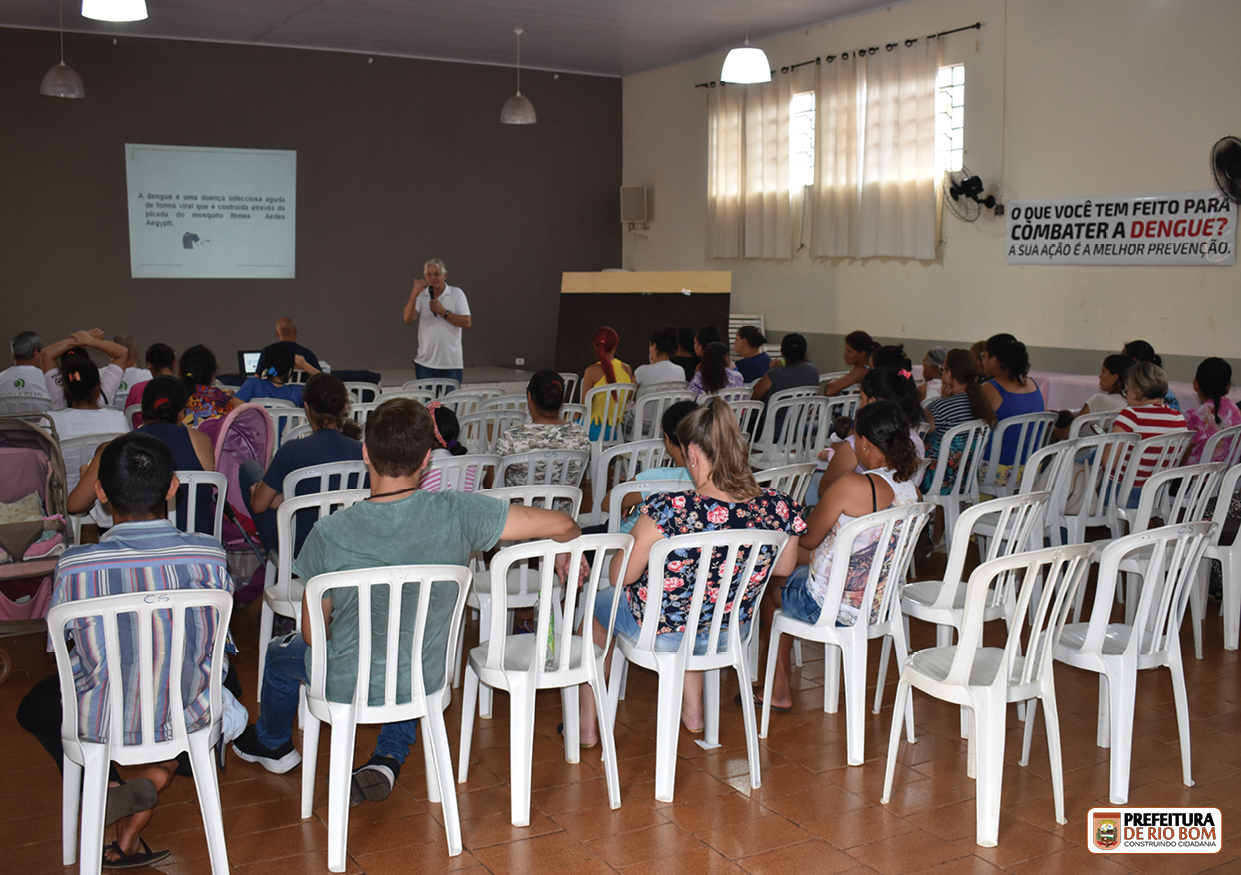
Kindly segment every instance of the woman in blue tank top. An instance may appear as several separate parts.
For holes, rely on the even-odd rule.
[[[983,387],[984,395],[999,421],[1019,415],[1044,411],[1045,407],[1043,396],[1032,378],[1028,377],[1030,362],[1025,345],[1009,334],[997,334],[988,339],[981,354],[986,374],[992,378]],[[1000,475],[998,482],[1006,482],[1006,472],[1013,466],[1017,453],[1018,431],[1011,430],[1005,434],[998,460]],[[1028,446],[1022,454],[1023,460],[1032,448]],[[983,458],[991,459],[990,447]]]

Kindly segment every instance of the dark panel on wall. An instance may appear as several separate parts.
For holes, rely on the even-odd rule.
[[[82,327],[133,333],[142,347],[159,339],[179,350],[199,341],[210,345],[228,370],[237,348],[257,348],[272,340],[274,320],[288,314],[300,324],[300,340],[338,368],[412,367],[417,327],[404,325],[400,313],[425,258],[441,257],[449,266],[449,281],[468,295],[475,322],[465,341],[466,365],[507,365],[524,356],[527,368],[552,365],[561,273],[618,266],[620,260],[621,80],[524,70],[521,84],[539,112],[536,126],[501,126],[498,112],[516,85],[511,69],[314,51],[65,34],[65,58],[84,78],[87,98],[77,101],[39,96],[40,77],[58,58],[56,33],[0,29],[0,259],[3,269],[2,337],[33,328],[50,341]],[[123,147],[125,142],[298,150],[297,278],[288,280],[131,279]]]
[[[561,295],[555,366],[558,371],[581,373],[596,360],[591,345],[594,331],[603,324],[616,330],[620,340],[616,357],[634,369],[648,362],[650,337],[653,331],[665,325],[684,326],[697,330],[706,325],[715,325],[732,350],[732,341],[727,335],[730,306],[730,294],[704,294],[687,296],[679,294],[573,294]]]

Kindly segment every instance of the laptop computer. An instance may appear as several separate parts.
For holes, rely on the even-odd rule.
[[[262,349],[253,351],[237,351],[239,372],[245,376],[254,376],[262,353]]]

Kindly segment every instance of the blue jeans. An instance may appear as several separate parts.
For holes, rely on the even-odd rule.
[[[627,599],[618,594],[619,588],[614,587],[599,591],[595,607],[595,618],[606,628],[614,598],[620,598],[616,613],[615,634],[622,635],[634,641],[638,639],[641,633],[641,626],[636,620],[629,607]],[[679,631],[655,635],[654,650],[661,652],[675,651],[679,649],[683,636]],[[709,632],[702,632],[697,636],[695,644],[695,655],[705,654],[709,636]],[[722,629],[718,649],[723,652],[727,645],[727,637]],[[742,628],[741,633],[743,637],[748,633],[749,623],[745,623]]]
[[[790,617],[809,623],[817,623],[823,608],[810,593],[808,588],[809,566],[799,566],[786,580],[781,595],[781,610]]]
[[[275,749],[291,740],[293,726],[297,713],[300,684],[307,683],[306,656],[309,647],[302,638],[300,632],[295,631],[272,641],[268,648],[262,684],[262,699],[256,725],[256,732],[259,742],[269,749]],[[417,720],[411,720],[383,725],[373,755],[393,758],[399,763],[404,763],[410,748],[417,741]]]
[[[422,365],[415,362],[416,379],[421,380],[425,379],[440,378],[455,379],[458,383],[462,382],[463,376],[463,368],[449,369],[444,369],[430,368]]]

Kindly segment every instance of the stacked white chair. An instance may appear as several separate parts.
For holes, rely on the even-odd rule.
[[[890,800],[900,736],[899,716],[914,688],[971,711],[967,770],[976,780],[976,841],[980,846],[995,847],[998,841],[1007,703],[1043,700],[1056,820],[1064,825],[1063,775],[1052,658],[1076,591],[1089,568],[1092,545],[1074,545],[1012,555],[980,564],[968,579],[959,644],[915,652],[903,663],[892,720],[882,802]],[[997,587],[1000,578],[1023,578],[1014,613],[1016,619],[1003,649],[981,646],[988,594]],[[1022,765],[1027,764],[1034,710],[1028,707]],[[1022,634],[1027,612],[1032,617],[1025,647]]]
[[[356,588],[358,605],[358,666],[356,686],[350,703],[333,702],[326,698],[327,640],[323,611],[312,610],[307,618],[311,658],[306,695],[307,714],[303,742],[301,817],[312,817],[320,722],[332,725],[328,789],[328,870],[334,872],[345,872],[351,777],[358,724],[421,720],[429,800],[440,804],[450,857],[459,855],[463,849],[451,759],[443,713],[448,697],[447,670],[437,688],[425,689],[423,649],[432,592],[445,586],[455,587],[453,608],[448,624],[446,656],[453,652],[472,572],[464,566],[438,565],[406,565],[344,571],[316,576],[306,584],[307,601],[316,605],[333,591]],[[386,603],[387,628],[383,638],[386,654],[382,704],[371,705],[372,604]],[[417,585],[414,627],[403,628],[403,600],[416,598],[408,588]],[[409,673],[402,678],[399,668],[401,653],[409,653]]]
[[[1143,669],[1168,668],[1171,677],[1180,741],[1184,785],[1192,787],[1189,713],[1180,642],[1180,629],[1199,562],[1210,538],[1214,523],[1202,522],[1152,529],[1113,540],[1102,550],[1094,603],[1089,622],[1067,625],[1054,653],[1057,661],[1100,674],[1097,745],[1111,748],[1109,799],[1114,804],[1123,806],[1128,800],[1137,672]],[[1141,555],[1144,561],[1141,572],[1143,579],[1132,623],[1111,623],[1110,618],[1122,564]]]
[[[561,622],[553,629],[550,625],[560,614],[541,609],[535,634],[510,635],[506,620],[508,591],[505,582],[513,571],[524,569],[538,576],[538,601],[545,608],[564,593],[564,616],[574,616],[580,600],[585,616],[593,617],[601,574],[619,553],[623,574],[633,542],[629,535],[586,535],[566,544],[543,540],[504,548],[492,558],[490,574],[492,611],[490,633],[468,656],[463,696],[458,781],[467,782],[476,706],[481,684],[490,690],[506,690],[510,696],[510,773],[512,825],[522,827],[529,825],[536,692],[541,689],[561,690],[565,760],[570,763],[580,762],[579,687],[584,684],[595,701],[610,807],[617,810],[621,803],[613,726],[609,715],[604,673],[604,658],[611,641],[616,602],[602,648],[593,640],[593,624],[588,623],[579,635],[570,624]],[[569,553],[567,568],[573,580],[565,587],[555,576],[556,557]],[[580,563],[590,553],[590,572],[581,590],[575,585]],[[531,560],[538,560],[538,571],[530,571]]]

